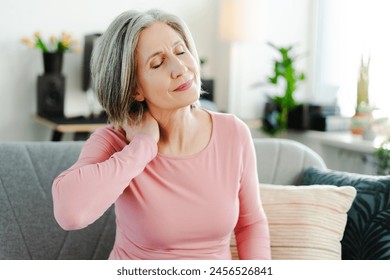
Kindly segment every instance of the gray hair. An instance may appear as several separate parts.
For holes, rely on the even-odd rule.
[[[110,24],[108,28],[98,40],[92,54],[91,64],[92,86],[100,103],[106,112],[111,123],[117,128],[127,120],[131,124],[135,124],[141,120],[143,112],[146,107],[145,101],[139,102],[135,100],[137,93],[138,84],[136,54],[136,49],[141,31],[150,26],[156,22],[163,22],[175,30],[181,36],[187,47],[197,63],[199,63],[199,59],[192,36],[187,26],[183,20],[176,16],[159,10],[154,9],[145,12],[131,11],[127,11],[121,14]]]

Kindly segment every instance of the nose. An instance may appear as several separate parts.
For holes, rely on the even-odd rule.
[[[187,68],[183,61],[178,57],[177,56],[173,56],[171,60],[171,75],[174,79],[179,77],[185,73],[186,73],[188,69]]]

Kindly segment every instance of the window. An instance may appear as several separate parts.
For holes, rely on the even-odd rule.
[[[313,98],[315,102],[326,104],[336,102],[340,107],[341,114],[345,116],[351,116],[355,113],[357,85],[360,62],[362,56],[365,61],[370,57],[369,80],[369,96],[371,105],[380,109],[376,111],[377,115],[385,115],[390,118],[390,60],[390,15],[390,1],[374,0],[318,0],[317,15],[315,63],[313,81]]]

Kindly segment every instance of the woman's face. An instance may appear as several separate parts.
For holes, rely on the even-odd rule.
[[[145,100],[148,106],[149,110],[174,110],[185,107],[192,104],[199,98],[200,88],[199,67],[194,58],[187,48],[182,38],[174,29],[163,23],[158,22],[143,30],[140,35],[136,51],[137,69],[137,73],[139,81],[138,92],[136,100],[141,101]]]

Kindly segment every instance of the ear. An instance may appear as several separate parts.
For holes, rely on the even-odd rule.
[[[135,100],[139,102],[141,102],[145,100],[145,98],[142,92],[138,92],[136,96],[135,95]]]

